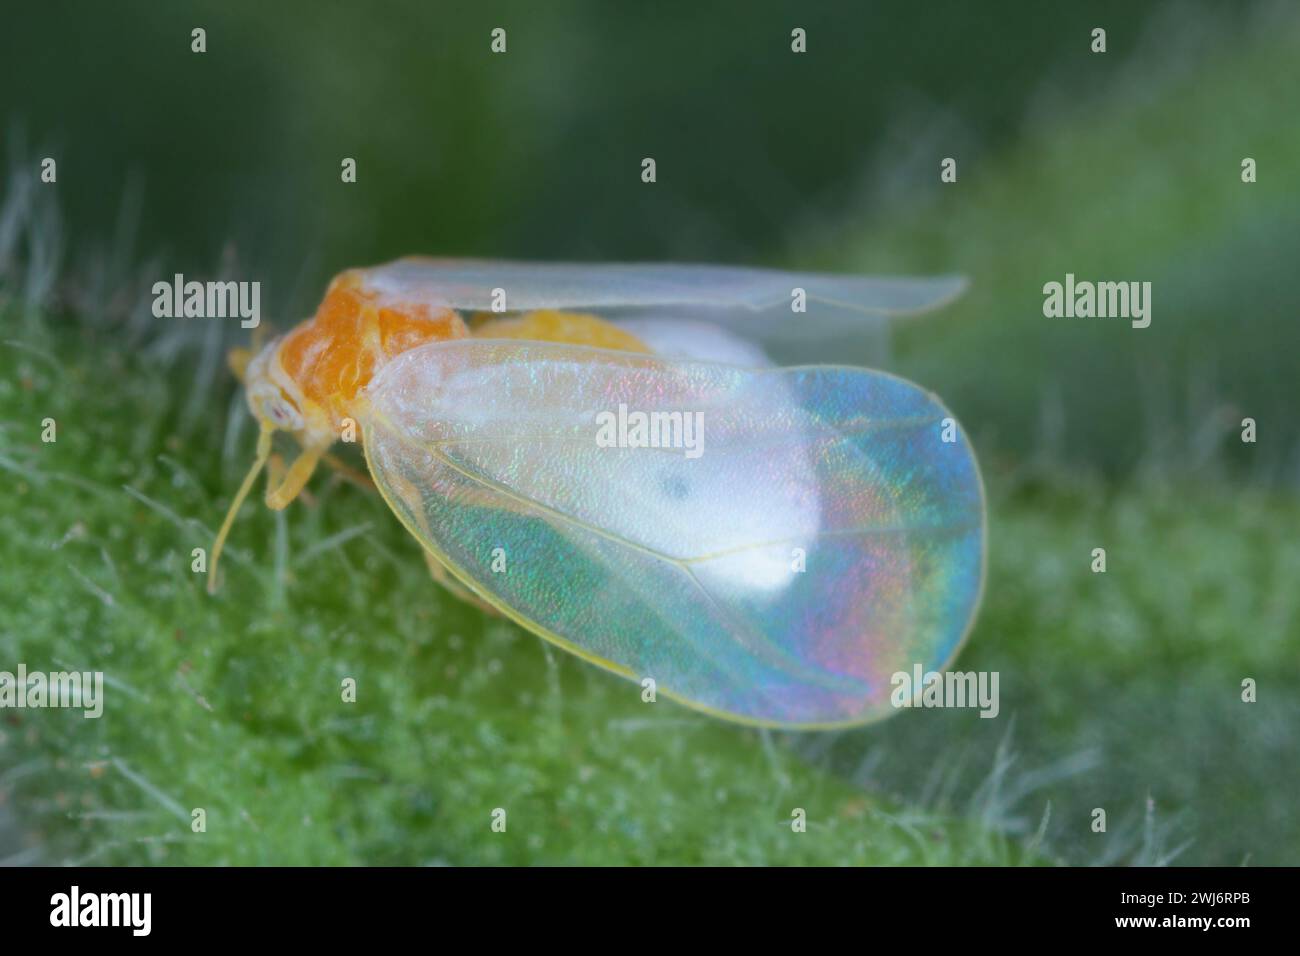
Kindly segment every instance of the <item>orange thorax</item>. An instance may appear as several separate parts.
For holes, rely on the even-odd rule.
[[[469,334],[466,324],[455,310],[418,303],[379,303],[377,295],[363,287],[360,275],[355,271],[342,273],[332,283],[314,317],[291,331],[280,344],[278,356],[282,370],[299,386],[305,398],[326,410],[334,418],[342,416],[351,402],[384,363],[403,352],[427,342],[463,338]]]

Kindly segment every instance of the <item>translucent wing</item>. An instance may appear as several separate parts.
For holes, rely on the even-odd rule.
[[[961,277],[906,278],[834,275],[734,267],[673,264],[575,264],[456,259],[408,258],[359,271],[368,289],[394,301],[416,301],[468,311],[488,311],[498,304],[493,290],[502,289],[507,312],[549,308],[596,311],[609,318],[649,315],[658,318],[685,316],[735,329],[754,339],[766,341],[804,341],[880,323],[890,316],[910,314],[938,307],[959,295],[965,284]],[[791,310],[794,289],[803,289],[807,297],[805,313]]]
[[[521,624],[590,660],[635,679],[654,678],[659,690],[700,709],[741,721],[784,726],[853,724],[886,715],[895,672],[938,668],[954,655],[973,618],[983,583],[984,498],[975,460],[963,436],[944,442],[945,410],[932,395],[898,378],[862,369],[823,366],[783,369],[751,369],[537,342],[471,339],[422,346],[396,358],[370,383],[361,412],[368,464],[386,499],[405,525],[462,580]]]

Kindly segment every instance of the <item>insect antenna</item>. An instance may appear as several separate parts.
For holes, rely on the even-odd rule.
[[[272,444],[273,428],[264,424],[259,434],[256,457],[234,498],[214,542],[208,572],[207,592],[214,595],[217,588],[217,572],[219,559],[226,539],[237,513],[270,455]]]

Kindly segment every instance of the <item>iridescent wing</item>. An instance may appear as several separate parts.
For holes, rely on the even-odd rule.
[[[407,258],[359,271],[368,289],[395,302],[415,301],[467,311],[489,311],[498,305],[511,312],[539,309],[591,310],[611,319],[651,316],[655,318],[685,317],[728,327],[758,341],[804,341],[857,330],[892,317],[926,311],[954,299],[965,287],[964,279],[955,276],[918,278],[836,275],[721,266],[678,264],[577,264],[458,259]],[[796,288],[806,293],[806,312],[793,311]],[[505,294],[500,303],[495,289]]]
[[[421,346],[394,359],[370,383],[360,410],[368,465],[386,500],[408,529],[461,580],[520,624],[589,660],[629,677],[655,679],[659,691],[697,708],[735,720],[777,726],[825,726],[865,722],[889,714],[892,674],[939,668],[954,655],[972,621],[982,588],[985,523],[982,485],[971,449],[935,397],[902,379],[862,369],[828,366],[752,369],[538,342],[470,339]]]

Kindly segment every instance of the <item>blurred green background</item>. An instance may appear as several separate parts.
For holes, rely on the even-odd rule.
[[[100,666],[118,681],[124,704],[96,723],[56,712],[0,718],[1,859],[19,862],[1099,862],[1296,863],[1300,644],[1297,380],[1300,301],[1293,275],[1300,242],[1300,14],[1292,3],[909,4],[311,3],[52,3],[6,10],[0,112],[9,169],[1,222],[0,466],[13,486],[0,509],[4,562],[0,660]],[[789,737],[731,728],[665,705],[647,715],[624,685],[448,600],[428,583],[415,547],[377,501],[320,481],[319,504],[275,517],[245,509],[224,595],[211,602],[187,567],[190,547],[205,545],[251,453],[252,433],[219,357],[239,329],[150,318],[147,286],[173,273],[261,280],[264,314],[282,328],[309,314],[338,270],[413,253],[546,259],[706,261],[896,274],[965,273],[972,285],[962,302],[898,328],[888,357],[863,340],[790,350],[783,358],[883,363],[941,394],[975,439],[990,494],[990,576],[983,616],[958,666],[1002,673],[1002,718],[918,711],[854,732]],[[1042,285],[1077,277],[1153,282],[1152,324],[1043,318]],[[348,711],[337,703],[337,680],[361,670],[380,690]],[[494,840],[485,814],[512,799],[518,835]],[[792,838],[789,807],[807,806],[816,825]],[[56,187],[31,181],[43,156],[58,159]],[[192,806],[212,807],[208,834],[189,833]],[[45,414],[61,422],[56,446],[37,439]],[[1108,574],[1089,573],[1092,548],[1108,548]],[[1114,821],[1105,836],[1088,829],[1095,806]],[[939,161],[957,158],[958,182],[939,183]],[[1259,442],[1238,440],[1243,416],[1257,419]],[[1240,702],[1244,677],[1260,682],[1259,703]],[[358,183],[339,182],[342,158],[357,159]],[[807,30],[808,53],[790,53],[791,28]],[[492,28],[507,29],[508,53],[490,53]],[[190,29],[207,29],[207,53],[190,52]],[[1242,158],[1258,161],[1258,183],[1241,183]],[[1089,52],[1095,26],[1107,29],[1107,53]],[[656,158],[658,182],[640,182],[644,156]]]

